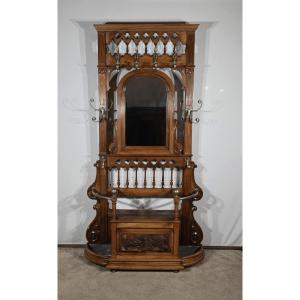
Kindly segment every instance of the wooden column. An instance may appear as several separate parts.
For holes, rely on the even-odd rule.
[[[194,31],[190,32],[187,32],[187,46],[188,44],[185,70],[186,96],[186,109],[192,109],[193,105],[193,98],[194,76],[194,55],[195,35]],[[185,127],[184,150],[184,154],[187,155],[191,155],[192,153],[192,124],[189,120],[185,120]]]
[[[116,221],[117,217],[116,209],[117,199],[117,192],[114,188],[112,191],[112,200],[111,198],[112,204],[112,210],[111,229],[111,244],[112,258],[114,258],[117,254],[117,236],[116,227],[117,225],[115,221]]]
[[[99,99],[99,103],[100,107],[104,107],[106,112],[107,110],[107,77],[106,54],[106,33],[99,31],[98,34],[98,79]],[[106,152],[107,146],[107,121],[105,117],[99,124],[99,155],[106,155],[107,151]]]
[[[174,256],[178,257],[179,255],[179,242],[180,226],[180,222],[179,205],[180,199],[179,194],[179,190],[177,189],[175,189],[173,193],[174,197],[174,237],[174,245],[173,252]]]

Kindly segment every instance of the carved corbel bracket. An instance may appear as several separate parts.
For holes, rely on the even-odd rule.
[[[87,195],[89,198],[95,200],[93,199],[97,199],[94,193],[94,189],[96,181],[94,182],[93,183],[93,184],[89,186],[89,188],[87,190]]]
[[[184,182],[184,194],[186,199],[182,201],[182,221],[181,234],[182,244],[189,245],[196,245],[200,246],[203,238],[203,234],[202,230],[200,226],[197,222],[194,217],[194,212],[198,209],[193,203],[193,201],[198,201],[202,198],[203,194],[202,190],[196,183],[194,176],[194,171],[197,166],[191,159],[191,157],[186,157],[186,166],[184,170],[184,174],[183,178]],[[192,197],[188,196],[192,194]]]
[[[182,222],[181,231],[181,243],[185,245],[196,245],[200,246],[203,238],[203,234],[202,230],[200,226],[197,222],[194,217],[194,213],[197,209],[197,208],[193,203],[193,201],[201,199],[202,195],[202,191],[201,191],[200,187],[199,190],[194,193],[192,198],[182,200],[181,211],[181,218]]]
[[[201,245],[201,243],[203,239],[203,232],[200,226],[196,221],[194,217],[194,213],[197,209],[197,207],[196,206],[192,204],[191,215],[191,221],[192,219],[191,228],[191,240],[192,244],[197,245]]]

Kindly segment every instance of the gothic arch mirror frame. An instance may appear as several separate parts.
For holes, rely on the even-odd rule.
[[[127,73],[120,81],[117,89],[118,99],[118,107],[117,107],[119,119],[118,118],[117,133],[116,132],[117,140],[117,152],[120,154],[128,154],[129,151],[131,155],[132,154],[145,155],[149,153],[149,151],[154,154],[169,155],[173,154],[174,150],[174,135],[175,133],[173,129],[174,125],[174,104],[175,88],[173,83],[169,76],[163,72],[159,70],[147,69],[141,69],[143,70],[138,70]],[[125,142],[125,130],[126,116],[125,109],[126,105],[125,88],[127,83],[132,79],[137,78],[142,76],[145,77],[152,77],[161,79],[165,83],[167,95],[166,112],[166,146],[127,146]]]

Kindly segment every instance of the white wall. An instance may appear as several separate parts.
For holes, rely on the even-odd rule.
[[[191,0],[184,1],[174,0],[152,0],[108,1],[92,0],[88,1],[78,0],[59,0],[59,58],[59,97],[58,106],[59,128],[59,172],[58,177],[59,243],[85,243],[85,229],[94,217],[95,213],[92,208],[94,202],[86,196],[87,187],[93,182],[95,175],[93,164],[97,159],[97,125],[90,120],[88,101],[89,97],[97,97],[97,67],[96,33],[92,24],[110,21],[183,21],[201,23],[196,35],[195,101],[201,96],[204,102],[200,124],[194,126],[193,137],[193,147],[194,159],[197,163],[196,176],[197,181],[204,191],[204,197],[197,205],[195,216],[204,231],[204,245],[242,245],[242,239],[242,30],[241,0],[224,1],[212,0],[203,1]]]

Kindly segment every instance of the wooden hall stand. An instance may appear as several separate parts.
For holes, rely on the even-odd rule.
[[[199,25],[181,22],[177,23],[110,23],[95,25],[98,35],[98,64],[99,108],[95,109],[99,112],[99,159],[96,163],[97,174],[94,182],[88,189],[88,197],[97,201],[94,207],[96,215],[86,232],[87,243],[85,251],[86,257],[91,261],[112,270],[170,270],[177,271],[200,262],[205,257],[202,245],[203,233],[192,213],[197,209],[192,203],[201,199],[203,194],[201,189],[196,183],[194,177],[195,164],[192,160],[192,139],[193,107],[194,51],[195,31]],[[118,199],[124,197],[133,202],[138,199],[161,198],[172,198],[174,206],[173,210],[135,209],[117,209]]]

